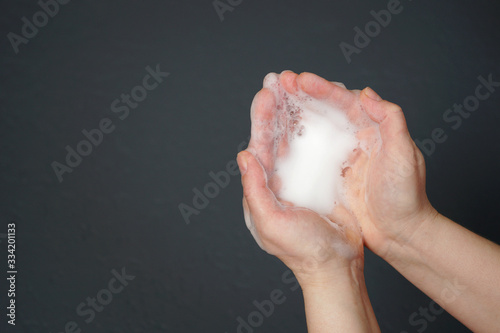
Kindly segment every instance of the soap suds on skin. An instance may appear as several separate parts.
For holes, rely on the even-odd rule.
[[[264,81],[264,87],[274,92],[277,103],[275,131],[275,152],[276,160],[275,171],[280,180],[281,187],[277,195],[282,200],[288,201],[297,206],[308,208],[322,215],[327,215],[331,213],[337,203],[345,202],[345,193],[343,173],[343,169],[348,166],[349,154],[361,144],[356,136],[358,128],[348,120],[345,112],[326,102],[315,100],[301,91],[296,95],[289,94],[280,86],[279,77],[275,74],[269,74]],[[283,140],[287,140],[287,145],[283,149]]]
[[[349,233],[360,233],[360,227],[352,218],[349,205],[346,199],[345,168],[350,166],[348,160],[355,149],[360,149],[369,155],[372,148],[376,146],[380,136],[377,124],[371,120],[360,105],[344,110],[329,102],[319,101],[300,91],[296,94],[289,94],[281,86],[278,74],[272,73],[266,76],[263,86],[274,93],[276,104],[273,116],[267,120],[257,120],[252,117],[252,139],[265,141],[274,140],[274,145],[271,150],[261,150],[251,147],[247,149],[258,159],[260,154],[264,154],[275,161],[273,170],[265,170],[266,181],[280,200],[293,203],[297,208],[304,207],[316,212],[333,228],[339,233],[330,234],[331,238],[317,243],[317,255],[307,259],[314,264],[314,260],[321,260],[321,256],[331,253],[331,249],[346,258],[353,258],[359,254],[349,243]],[[245,220],[248,228],[261,248],[269,252],[263,245],[248,208],[245,211]],[[348,110],[355,121],[355,125],[346,116]],[[331,220],[331,215],[340,218],[339,222]],[[362,242],[360,238],[358,246],[362,248]],[[263,123],[253,123],[259,121]]]

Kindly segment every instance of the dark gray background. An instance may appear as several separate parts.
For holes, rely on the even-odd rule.
[[[444,129],[449,138],[427,160],[429,198],[440,212],[496,242],[500,241],[498,204],[500,135],[498,110],[500,92],[495,92],[455,131],[441,119],[445,110],[474,92],[479,74],[500,81],[498,16],[500,4],[494,1],[402,1],[404,10],[347,65],[338,43],[353,43],[355,25],[363,28],[372,18],[369,11],[385,9],[388,1],[244,1],[220,20],[210,1],[91,1],[73,1],[61,7],[59,13],[15,54],[7,38],[8,31],[20,34],[23,15],[29,18],[40,9],[35,1],[3,1],[0,8],[2,38],[0,149],[1,153],[0,234],[11,219],[17,220],[17,324],[14,332],[62,332],[67,321],[76,321],[84,332],[236,332],[238,315],[244,317],[256,309],[251,302],[268,299],[272,289],[280,289],[288,299],[254,332],[306,332],[301,291],[294,291],[280,278],[287,269],[282,263],[258,249],[242,218],[240,177],[232,177],[229,185],[186,225],[177,207],[181,203],[191,204],[194,188],[202,189],[210,180],[209,171],[220,172],[236,155],[238,145],[250,135],[249,106],[266,73],[287,69],[312,72],[355,88],[373,87],[381,96],[402,106],[413,138],[425,139],[436,126]],[[366,282],[382,332],[416,332],[420,325],[411,327],[408,316],[431,301],[379,258],[366,251]],[[64,162],[66,145],[74,146],[84,138],[81,131],[96,128],[101,119],[108,117],[117,128],[59,184],[51,166],[52,161]],[[122,121],[110,110],[111,102],[142,82],[146,66],[157,66],[171,75]],[[75,311],[76,306],[108,285],[112,269],[122,269],[137,277],[88,324]],[[469,332],[445,312],[427,326],[425,332]],[[5,239],[1,241],[2,254],[0,267],[5,271]],[[1,302],[5,302],[5,284],[1,284]],[[2,309],[2,328],[6,317]]]

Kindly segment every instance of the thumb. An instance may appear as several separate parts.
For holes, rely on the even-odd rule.
[[[363,105],[365,111],[371,119],[379,124],[380,133],[383,145],[400,142],[402,140],[411,140],[406,123],[406,121],[403,113],[401,107],[393,103],[383,100],[377,93],[368,87],[363,89],[360,96],[362,105]]]
[[[277,204],[276,198],[272,191],[267,187],[267,176],[260,162],[249,151],[243,151],[238,154],[237,161],[242,177],[243,193],[244,197],[253,216],[257,217],[267,215],[268,213],[276,208]]]

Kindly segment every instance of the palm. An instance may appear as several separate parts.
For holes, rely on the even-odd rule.
[[[344,258],[347,254],[350,258],[359,257],[362,251],[362,243],[360,234],[342,231],[327,219],[308,209],[283,205],[280,209],[276,210],[265,217],[273,223],[263,223],[254,219],[259,218],[249,213],[248,217],[252,233],[261,247],[269,253],[277,256],[289,266],[295,272],[312,269],[328,261],[338,261],[340,251]]]

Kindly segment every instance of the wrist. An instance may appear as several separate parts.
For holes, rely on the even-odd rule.
[[[363,260],[361,258],[341,267],[333,267],[305,275],[300,275],[296,276],[302,288],[305,304],[309,332],[380,332],[367,292],[363,272]]]
[[[323,290],[334,285],[341,285],[345,284],[358,285],[362,282],[364,283],[363,258],[357,258],[339,265],[339,263],[328,263],[313,270],[305,271],[301,270],[294,272],[295,275],[299,283],[304,291],[309,290]]]
[[[408,227],[402,230],[400,233],[389,238],[388,245],[385,250],[380,256],[393,266],[398,263],[407,265],[411,263],[411,258],[418,256],[422,249],[431,238],[430,236],[436,232],[436,229],[443,217],[431,206],[430,209],[424,213],[417,216],[411,221],[407,223]]]

